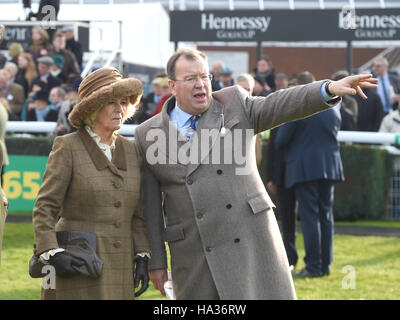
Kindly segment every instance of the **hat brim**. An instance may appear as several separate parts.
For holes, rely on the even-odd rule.
[[[143,85],[138,79],[132,78],[125,79],[122,79],[112,84],[95,91],[88,96],[78,102],[74,107],[68,118],[73,127],[80,128],[84,126],[84,121],[90,114],[98,109],[103,107],[113,100],[128,97],[130,104],[134,106],[138,104],[143,93]]]

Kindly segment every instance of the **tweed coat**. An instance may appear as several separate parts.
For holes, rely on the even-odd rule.
[[[141,252],[150,252],[140,202],[141,185],[140,158],[136,145],[121,136],[117,136],[112,162],[110,162],[84,128],[72,133],[55,139],[48,161],[42,184],[33,210],[33,223],[35,234],[34,253],[38,255],[50,249],[57,248],[56,231],[67,230],[75,230],[93,232],[97,237],[97,254],[104,263],[101,278],[95,279],[78,276],[71,278],[56,277],[56,299],[134,299],[133,276],[133,259],[135,254]]]
[[[4,205],[3,200],[2,202],[2,197],[4,194],[4,193],[0,186],[0,265],[1,263],[1,258],[2,244],[4,228],[7,214],[7,209]],[[2,162],[3,157],[2,150],[0,147],[0,169],[3,163]],[[1,103],[0,104],[0,108],[2,108]]]
[[[5,94],[5,98],[7,99],[9,107],[10,112],[14,114],[19,116],[22,110],[23,104],[24,106],[25,96],[24,89],[20,84],[16,83],[10,83],[10,84],[6,93]]]
[[[296,295],[283,244],[277,223],[272,209],[274,206],[263,184],[256,167],[254,141],[255,134],[288,121],[298,119],[333,106],[323,101],[320,93],[322,81],[277,92],[264,97],[252,97],[237,85],[212,93],[211,106],[200,118],[196,131],[201,133],[203,128],[215,131],[210,139],[199,138],[198,148],[205,142],[207,154],[200,153],[201,163],[181,161],[176,152],[186,143],[178,141],[176,151],[171,141],[177,133],[176,127],[169,125],[169,112],[175,105],[174,97],[166,102],[161,113],[143,123],[136,128],[135,137],[143,158],[143,185],[144,195],[143,210],[146,221],[151,251],[150,269],[162,269],[168,267],[164,241],[168,241],[171,257],[172,278],[175,296],[180,299],[295,299]],[[243,168],[243,162],[233,160],[229,165],[229,155],[238,154],[238,149],[245,154],[245,159],[250,169],[246,175],[236,169]],[[219,164],[214,155],[223,154],[227,144],[227,158]],[[166,133],[166,147],[155,148],[155,142],[163,141],[162,132]],[[250,141],[246,141],[246,130],[250,130]],[[228,132],[233,132],[230,145]],[[153,152],[161,161],[154,161]],[[220,133],[223,126],[226,134]],[[167,161],[162,163],[164,155]]]

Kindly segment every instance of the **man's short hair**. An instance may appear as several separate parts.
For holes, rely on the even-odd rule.
[[[381,62],[384,66],[388,67],[389,66],[389,62],[385,57],[381,57],[379,58],[378,58],[374,60],[374,64],[377,62]]]
[[[303,71],[305,72],[301,72],[297,77],[298,84],[303,85],[301,84],[306,84],[311,83],[315,81],[315,78],[313,74],[308,71]]]
[[[168,78],[172,80],[175,80],[176,74],[175,75],[176,67],[176,63],[179,58],[182,57],[190,61],[201,59],[204,59],[207,63],[208,59],[207,57],[203,52],[193,49],[187,48],[183,48],[178,50],[177,50],[170,58],[167,64],[167,70]]]
[[[244,73],[239,75],[236,80],[237,83],[246,81],[247,82],[248,82],[251,88],[254,88],[255,81],[253,77],[249,74],[248,73]]]

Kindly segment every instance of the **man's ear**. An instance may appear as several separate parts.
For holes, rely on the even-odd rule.
[[[176,90],[175,91],[176,83],[176,82],[172,80],[168,79],[168,84],[169,90],[171,93],[171,94],[175,96]]]

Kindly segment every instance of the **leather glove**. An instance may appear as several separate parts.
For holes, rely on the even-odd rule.
[[[148,257],[142,257],[138,256],[134,258],[135,264],[134,286],[135,289],[139,287],[140,281],[142,282],[141,289],[140,287],[139,291],[135,292],[135,297],[139,297],[141,294],[147,290],[149,282],[148,267]]]
[[[53,265],[56,271],[56,275],[62,277],[68,278],[78,274],[78,268],[84,264],[84,262],[79,260],[68,253],[69,252],[63,251],[65,252],[60,252],[55,254],[55,255],[50,257],[49,262],[49,264]]]

